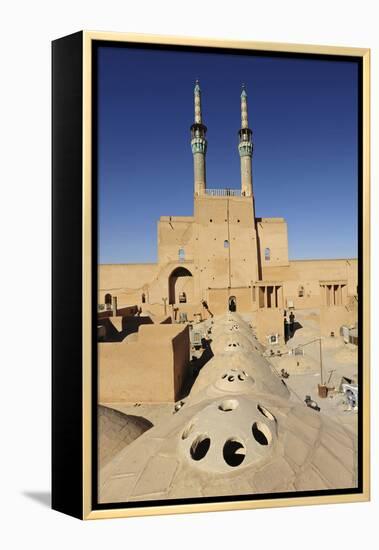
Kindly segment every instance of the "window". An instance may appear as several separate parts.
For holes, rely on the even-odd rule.
[[[146,303],[146,297],[145,293],[142,293],[142,295],[141,299],[142,303]]]
[[[185,259],[185,250],[182,248],[180,248],[178,252],[178,257],[179,261],[184,261]]]
[[[298,297],[304,297],[304,288],[303,286],[299,286],[298,291]]]
[[[265,248],[265,261],[270,261],[270,248],[266,247],[268,248]]]
[[[228,240],[224,240],[224,248],[229,248],[229,241]]]

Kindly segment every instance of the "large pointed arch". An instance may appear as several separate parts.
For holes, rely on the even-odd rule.
[[[168,281],[168,288],[169,304],[179,303],[179,297],[178,280],[185,278],[192,278],[192,273],[186,268],[181,266],[174,269],[169,276]],[[186,291],[186,296],[188,293]],[[180,281],[183,282],[185,281]]]

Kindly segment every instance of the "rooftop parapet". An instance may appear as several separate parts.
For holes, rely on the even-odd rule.
[[[232,189],[226,188],[224,189],[221,188],[217,189],[204,189],[199,195],[213,196],[211,197],[238,196],[238,197],[243,196],[242,191],[239,189]]]

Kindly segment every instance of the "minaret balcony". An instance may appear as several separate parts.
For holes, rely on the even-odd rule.
[[[204,140],[207,132],[207,127],[201,123],[193,123],[191,127],[191,135],[192,139],[202,137]]]

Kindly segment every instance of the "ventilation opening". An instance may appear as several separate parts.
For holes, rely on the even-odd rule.
[[[239,404],[237,400],[226,400],[222,402],[218,407],[219,410],[226,412],[234,410],[238,407],[238,403]]]
[[[228,345],[229,349],[231,347],[238,347],[240,346],[239,342],[235,343],[235,342],[233,343],[229,343]]]
[[[238,378],[240,381],[244,381],[245,380],[245,376],[244,376],[240,374],[239,373]]]
[[[236,378],[232,375],[230,376],[228,376],[228,380],[229,382],[233,382],[235,379]]]
[[[267,446],[270,442],[271,444],[272,437],[270,432],[266,425],[259,422],[255,422],[252,427],[252,432],[254,439],[261,445]]]
[[[263,415],[270,420],[275,421],[275,418],[269,410],[262,406],[258,404],[257,407],[258,411]]]
[[[232,467],[236,467],[240,465],[244,460],[246,455],[246,451],[245,447],[243,443],[236,439],[230,439],[224,444],[223,451],[223,457],[225,461],[228,465]]]
[[[190,453],[193,460],[199,461],[203,459],[206,455],[210,447],[210,442],[211,444],[210,438],[206,435],[199,435],[193,442],[190,449]]]
[[[183,440],[187,439],[190,433],[192,432],[195,425],[193,424],[189,424],[185,429],[182,434],[182,438]]]

